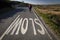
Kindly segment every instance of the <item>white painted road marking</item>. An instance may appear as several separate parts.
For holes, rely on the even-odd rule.
[[[29,23],[29,21],[31,21],[31,23],[33,28],[33,33],[34,33],[34,35],[37,35],[37,32],[36,31],[38,31],[41,35],[44,35],[45,33],[43,26],[39,22],[36,22],[39,21],[38,19],[35,18],[34,20],[33,18],[25,18],[23,19],[23,18],[20,19],[20,18],[16,19],[16,21],[14,21],[13,25],[11,24],[11,26],[9,26],[8,31],[5,31],[5,33],[0,37],[1,40],[5,35],[10,33],[12,35],[15,33],[15,35],[18,35],[19,34],[19,29],[23,35],[26,34],[27,31],[28,31],[28,23]],[[36,28],[35,28],[35,24],[39,25],[39,27],[41,27],[42,30],[40,30],[38,29],[36,30]],[[20,27],[21,27],[21,30],[20,30]],[[28,20],[30,20],[28,21]],[[24,26],[24,25],[26,25]],[[24,28],[24,27],[26,27]],[[13,31],[11,32],[11,31]]]
[[[23,18],[22,17],[19,23],[19,26],[15,34],[18,35],[19,34],[19,30],[21,26]]]
[[[36,22],[40,20],[36,19],[34,20],[37,25],[40,25],[38,26],[42,29],[40,31],[39,29],[37,30],[40,34],[44,35],[45,33],[44,29],[42,25],[39,24],[41,23]]]
[[[34,20],[32,18],[28,19],[32,21],[32,23],[34,34],[35,35],[37,35],[34,23]]]
[[[41,24],[45,30],[49,37],[52,40],[52,38],[44,26],[42,25],[41,21],[39,20],[40,23],[41,23]],[[34,15],[36,16],[37,19],[39,19],[38,16],[35,14],[35,12],[37,13],[34,8],[33,14],[34,13]],[[35,12],[34,11],[35,11]]]
[[[18,15],[18,16],[12,23],[2,35],[0,38],[0,40],[2,40],[3,36],[4,37],[11,27],[13,25],[20,15]]]
[[[17,20],[17,22],[12,31],[11,35],[13,35],[18,26],[20,18]]]
[[[7,32],[6,34],[10,34],[9,33],[14,27],[18,21],[17,22],[18,18],[16,21]]]
[[[27,31],[28,27],[28,20],[29,19],[25,18],[22,23],[21,29],[21,33],[24,35]],[[26,28],[24,30],[24,26],[23,28],[25,20],[26,22]]]

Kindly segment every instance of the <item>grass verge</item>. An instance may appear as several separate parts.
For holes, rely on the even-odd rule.
[[[51,30],[52,28],[52,30],[60,39],[60,16],[52,14],[48,14],[48,13],[45,14],[40,12],[37,8],[36,6],[35,8],[34,8],[37,13],[43,18],[44,22],[48,25]]]

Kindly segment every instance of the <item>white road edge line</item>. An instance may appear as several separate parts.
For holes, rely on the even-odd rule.
[[[20,16],[19,14],[16,18],[6,30],[2,35],[0,38],[0,40],[4,39],[3,38],[11,27]]]
[[[43,27],[47,33],[51,40],[52,40],[52,38],[49,34],[45,28],[46,27]],[[34,12],[33,10],[33,12],[38,19],[39,19],[37,15],[36,16],[35,12],[38,13],[36,11]],[[35,10],[35,9],[34,8],[34,10]],[[40,20],[39,21],[40,23]],[[41,22],[41,24],[42,24],[42,23]]]

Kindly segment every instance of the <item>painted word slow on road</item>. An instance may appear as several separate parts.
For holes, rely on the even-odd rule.
[[[39,22],[36,21],[39,21],[38,19],[35,18],[35,19],[29,18],[29,19],[28,18],[25,18],[23,19],[23,18],[18,18],[17,21],[11,27],[9,30],[6,34],[8,34],[12,30],[11,35],[13,35],[15,31],[16,30],[16,32],[15,35],[18,35],[19,34],[19,29],[23,35],[26,34],[26,32],[28,31],[29,28],[28,28],[28,25],[30,20],[33,28],[33,33],[34,33],[34,35],[37,35],[36,28],[35,28],[35,24],[37,24],[41,28],[41,30],[37,29],[38,32],[42,35],[44,35],[45,34],[44,28],[42,26]],[[25,28],[24,28],[24,25],[25,25]],[[13,30],[12,30],[13,29]],[[17,30],[16,30],[17,29]],[[21,30],[20,29],[21,29]]]
[[[15,20],[11,23],[11,25],[7,28],[7,30],[3,33],[3,35],[0,37],[1,40],[5,35],[8,35],[10,33],[10,35],[16,34],[15,35],[18,35],[20,30],[21,31],[22,35],[25,35],[29,29],[28,27],[29,27],[28,24],[29,24],[29,20],[31,22],[32,25],[32,28],[33,28],[33,33],[34,33],[34,35],[37,35],[37,32],[36,31],[38,31],[39,34],[44,35],[45,34],[44,28],[43,28],[43,25],[41,25],[41,23],[38,22],[36,22],[40,20],[35,18],[34,20],[33,18],[17,18],[17,20]],[[37,29],[35,28],[35,24],[38,25],[41,28],[41,30],[40,29]],[[24,25],[26,25],[24,26]],[[25,28],[24,27],[25,27]],[[17,29],[17,30],[16,30]],[[10,32],[11,32],[11,33]]]

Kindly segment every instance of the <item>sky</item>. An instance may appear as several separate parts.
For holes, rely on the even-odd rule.
[[[60,4],[60,0],[11,0],[14,1],[24,1],[26,3],[37,4]]]

